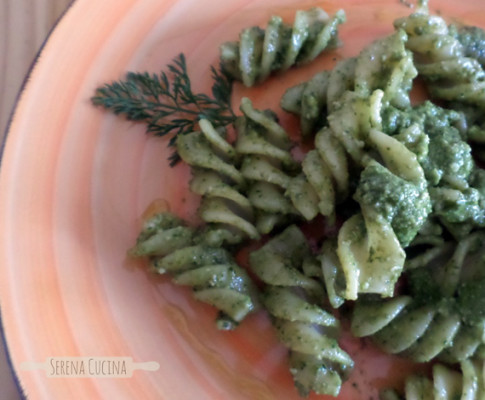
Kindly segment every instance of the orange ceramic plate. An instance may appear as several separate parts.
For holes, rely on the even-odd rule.
[[[340,7],[345,8],[349,21],[340,29],[344,47],[306,67],[271,79],[264,87],[238,92],[252,97],[256,106],[277,108],[283,89],[344,57],[352,55],[377,36],[391,32],[393,19],[412,12],[401,0],[314,1],[310,0],[102,0],[78,0],[65,15],[45,46],[18,105],[3,153],[0,184],[0,295],[4,328],[13,366],[29,399],[298,399],[286,365],[285,350],[277,342],[265,314],[252,315],[236,332],[218,332],[213,325],[214,310],[193,300],[188,289],[173,286],[167,278],[156,278],[126,260],[125,251],[133,244],[139,228],[139,217],[153,198],[168,198],[175,212],[192,216],[196,199],[186,193],[187,167],[168,168],[166,141],[145,136],[143,126],[123,121],[91,106],[90,97],[98,85],[120,77],[128,70],[158,71],[180,52],[185,52],[193,84],[199,91],[210,88],[209,65],[217,65],[219,43],[236,38],[241,28],[256,24],[263,26],[273,13],[292,21],[296,9],[319,5],[332,14]],[[52,356],[125,356],[139,362],[156,361],[161,365],[157,372],[135,371],[131,378],[48,378],[44,370],[21,370],[22,362],[42,362]],[[375,351],[345,339],[343,345],[356,356],[356,370],[342,391],[340,399],[376,397],[377,387],[398,382],[409,369],[407,362],[391,360]],[[485,20],[482,0],[450,1],[432,0],[432,10],[480,26]],[[292,123],[291,118],[280,112],[283,123]]]

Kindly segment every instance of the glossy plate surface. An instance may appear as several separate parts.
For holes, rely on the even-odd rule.
[[[292,22],[295,10],[319,5],[332,14],[341,7],[347,11],[348,22],[340,29],[344,46],[309,66],[275,77],[259,89],[236,89],[234,105],[242,94],[252,97],[256,106],[276,109],[289,128],[295,122],[278,108],[278,101],[285,88],[346,56],[351,56],[377,36],[391,32],[393,19],[411,13],[404,1],[392,0],[339,1],[257,0],[202,1],[198,0],[76,0],[47,42],[18,105],[6,142],[0,173],[0,301],[5,334],[14,367],[27,396],[33,399],[295,399],[299,398],[286,365],[285,349],[278,345],[269,322],[263,313],[250,317],[236,332],[218,332],[213,325],[215,310],[193,300],[188,289],[173,286],[167,278],[150,276],[142,266],[126,259],[125,251],[134,243],[143,211],[155,198],[167,198],[175,212],[192,217],[197,200],[186,192],[189,170],[183,166],[168,168],[166,140],[144,136],[144,127],[117,118],[91,106],[89,99],[97,85],[119,78],[128,70],[158,71],[182,51],[186,54],[190,74],[197,91],[210,89],[210,65],[217,65],[219,43],[235,39],[242,28],[256,24],[264,27],[270,16],[277,13]],[[131,378],[47,378],[44,370],[21,371],[22,362],[39,362],[58,356],[126,356],[138,362],[155,361],[161,365],[157,372],[135,371]],[[377,387],[398,382],[409,369],[409,363],[389,359],[371,349],[345,339],[344,346],[355,355],[357,368],[339,398],[348,399],[376,397]],[[433,1],[431,11],[476,25],[485,24],[485,11],[481,0]]]

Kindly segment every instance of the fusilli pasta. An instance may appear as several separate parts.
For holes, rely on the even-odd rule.
[[[438,99],[460,102],[477,106],[481,108],[485,107],[485,72],[479,62],[475,58],[465,57],[465,49],[455,35],[451,33],[445,20],[439,16],[429,14],[427,7],[427,1],[422,1],[421,6],[417,11],[409,16],[395,21],[395,28],[404,29],[409,36],[406,46],[414,53],[416,67],[420,75],[426,79],[431,96]]]
[[[337,45],[337,28],[345,19],[345,13],[341,10],[331,17],[321,9],[316,7],[305,11],[297,11],[293,26],[284,23],[281,17],[273,16],[269,21],[265,30],[258,27],[246,28],[240,33],[239,42],[227,42],[221,45],[221,65],[224,71],[231,77],[242,82],[247,86],[252,86],[263,81],[274,71],[287,69],[294,65],[311,61],[326,49]]]
[[[190,190],[202,196],[199,212],[200,217],[208,224],[206,235],[200,237],[207,243],[216,246],[222,243],[238,243],[247,238],[255,239],[259,238],[259,233],[254,224],[254,214],[252,205],[243,192],[246,186],[246,181],[243,175],[238,169],[238,161],[236,151],[222,136],[220,131],[214,128],[209,121],[202,119],[199,124],[202,130],[179,136],[177,140],[177,150],[181,157],[192,169],[193,178],[190,183]]]
[[[344,222],[338,234],[337,246],[335,250],[337,258],[332,257],[333,251],[325,250],[330,258],[335,260],[331,269],[323,270],[328,281],[330,271],[341,271],[345,279],[345,287],[344,291],[335,289],[335,295],[339,292],[344,298],[355,300],[359,293],[379,293],[384,296],[391,296],[396,282],[403,267],[405,255],[402,246],[407,246],[417,233],[431,210],[430,200],[423,171],[415,155],[394,137],[387,135],[375,127],[381,127],[381,118],[380,114],[382,95],[382,91],[375,91],[366,105],[360,98],[350,97],[356,101],[346,106],[350,110],[343,109],[341,117],[344,122],[335,122],[339,125],[345,124],[345,128],[333,130],[339,133],[338,139],[352,160],[363,169],[354,199],[360,204],[361,211]],[[324,186],[322,191],[327,197],[324,205],[328,207],[332,202],[328,200],[332,182],[328,179],[330,189]],[[318,172],[319,179],[331,175]],[[393,208],[386,207],[392,197]],[[337,169],[341,175],[345,169],[341,166]],[[419,216],[416,212],[416,203],[419,203]],[[337,302],[338,297],[330,296]],[[374,185],[379,186],[379,190],[375,190]],[[381,164],[373,158],[380,159]],[[357,105],[362,107],[359,112]],[[406,230],[399,230],[405,226]],[[327,146],[328,151],[333,150]],[[378,198],[374,197],[379,192]]]
[[[193,288],[194,297],[201,301],[212,305],[221,311],[217,321],[219,329],[232,329],[236,326],[250,313],[256,310],[259,306],[257,291],[246,272],[234,260],[231,254],[222,248],[198,244],[197,236],[205,233],[196,232],[193,228],[187,227],[183,221],[169,212],[163,212],[155,215],[146,221],[134,247],[130,251],[130,255],[138,257],[150,257],[152,269],[160,274],[168,273],[176,284],[189,286]]]
[[[401,30],[382,39],[377,40],[363,50],[357,57],[345,59],[340,62],[330,71],[321,71],[309,80],[287,90],[281,100],[280,104],[283,109],[299,116],[301,129],[303,136],[307,137],[326,124],[325,117],[339,108],[339,99],[348,91],[354,92],[360,96],[369,97],[375,90],[382,90],[384,106],[391,105],[402,108],[408,107],[410,103],[409,94],[413,80],[417,75],[411,52],[406,49],[407,35]]]
[[[370,336],[385,352],[402,354],[419,362],[425,362],[437,358],[447,362],[459,362],[477,355],[485,339],[485,315],[479,309],[483,296],[482,292],[484,285],[483,250],[480,248],[484,238],[483,232],[476,232],[456,244],[438,245],[438,251],[430,250],[430,257],[420,258],[421,263],[411,263],[412,270],[408,265],[407,274],[410,288],[408,294],[402,294],[391,299],[357,300],[352,319],[352,333],[358,337]],[[470,314],[470,302],[474,302],[476,313]]]
[[[274,113],[255,110],[249,98],[242,98],[240,107],[243,114],[236,122],[237,139],[235,149],[242,159],[240,173],[248,183],[247,197],[256,212],[256,226],[259,232],[265,234],[270,232],[274,227],[299,215],[285,194],[285,190],[288,186],[292,175],[299,167],[292,157],[290,151],[292,144],[286,132],[277,122]]]
[[[305,258],[311,257],[310,250],[303,233],[293,224],[250,255],[250,266],[252,271],[264,282],[268,285],[262,297],[263,304],[271,315],[280,340],[290,349],[290,369],[297,387],[302,395],[307,395],[311,391],[321,394],[330,394],[336,396],[339,392],[341,384],[353,368],[353,362],[349,355],[341,349],[336,340],[339,325],[338,320],[321,308],[322,288],[319,282],[304,275],[302,268]]]
[[[465,360],[460,363],[460,371],[455,370],[441,364],[433,365],[431,378],[421,375],[413,374],[406,379],[403,397],[393,390],[385,390],[380,393],[380,400],[433,400],[437,399],[448,400],[479,400],[485,398],[485,370],[483,361],[469,360]]]

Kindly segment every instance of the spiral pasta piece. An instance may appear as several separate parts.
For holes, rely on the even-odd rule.
[[[383,92],[378,89],[366,100],[352,92],[346,92],[347,99],[341,108],[329,116],[330,128],[325,128],[318,133],[315,140],[316,150],[307,154],[303,164],[304,178],[294,179],[292,185],[300,184],[300,189],[294,193],[305,193],[306,204],[289,193],[296,207],[303,214],[304,207],[309,210],[308,216],[313,217],[317,212],[329,216],[334,210],[328,207],[337,205],[334,188],[340,188],[341,198],[345,198],[348,185],[348,165],[364,168],[354,198],[360,205],[361,211],[345,221],[339,232],[337,241],[328,246],[324,244],[321,254],[322,270],[332,306],[337,307],[345,300],[356,300],[360,293],[376,293],[388,297],[393,295],[395,285],[403,269],[405,257],[403,246],[407,246],[418,232],[431,210],[431,203],[423,170],[415,154],[395,137],[387,135],[380,130]],[[323,146],[336,160],[340,157],[340,163],[334,163],[333,171],[338,171],[339,175],[320,167],[323,157],[314,156],[320,149],[319,145],[323,132],[340,145],[340,152],[327,144]],[[310,202],[311,189],[320,189],[324,196],[319,209]],[[380,206],[389,202],[395,205],[390,208]],[[312,170],[304,165],[311,160]]]
[[[336,46],[338,25],[345,21],[345,13],[340,9],[333,17],[329,17],[327,13],[321,9],[316,7],[305,11],[300,10],[296,12],[295,19],[293,26],[284,23],[281,17],[273,16],[269,21],[265,30],[258,27],[246,28],[240,33],[239,42],[226,42],[220,47],[221,57],[221,67],[232,78],[243,82],[244,85],[250,87],[265,80],[274,71],[283,71],[296,64],[306,63],[311,61],[326,49]]]
[[[326,239],[323,243],[316,261],[319,263],[319,274],[318,278],[322,281],[325,288],[330,305],[334,308],[338,308],[344,304],[345,300],[345,291],[346,287],[345,278],[336,250],[337,246],[336,240],[332,239]]]
[[[479,62],[474,58],[465,56],[465,49],[456,36],[449,29],[444,19],[435,15],[429,15],[427,8],[427,2],[422,2],[421,6],[417,11],[409,16],[395,21],[395,28],[404,29],[409,36],[406,47],[413,52],[415,57],[415,64],[420,76],[424,77],[427,82],[427,86],[432,97],[443,100],[464,103],[477,106],[481,108],[485,107],[485,72]]]
[[[383,216],[369,210],[364,210],[360,213],[356,214],[345,222],[339,232],[336,252],[345,278],[345,288],[344,297],[349,300],[357,300],[359,293],[377,293],[384,297],[388,297],[394,295],[394,286],[402,272],[405,258],[405,254],[393,229]]]
[[[310,294],[312,298],[321,298],[323,295],[323,290],[321,284],[317,281],[306,276],[300,268],[306,258],[310,256],[310,249],[306,240],[299,228],[295,225],[291,225],[268,242],[260,249],[251,253],[250,258],[251,269],[265,284],[281,287],[298,287]]]
[[[379,124],[373,118],[379,118],[382,95],[382,91],[377,91],[369,98],[364,98],[352,92],[346,92],[340,109],[328,117],[330,127],[324,127],[315,135],[315,149],[307,153],[302,162],[302,173],[291,180],[287,190],[287,194],[298,211],[307,220],[313,219],[316,215],[321,214],[333,220],[335,216],[335,208],[337,204],[347,198],[349,190],[349,161],[362,166],[365,157],[363,137],[373,123]]]
[[[204,233],[200,233],[185,225],[184,221],[169,212],[163,212],[154,215],[146,221],[134,247],[130,251],[130,255],[138,257],[150,257],[152,269],[159,274],[169,274],[175,284],[189,286],[193,289],[194,297],[198,300],[209,304],[220,310],[217,322],[218,329],[234,329],[248,314],[256,310],[259,306],[256,289],[248,275],[234,260],[230,253],[224,249],[195,243],[199,242],[197,236]]]
[[[165,213],[159,213],[154,215],[145,221],[137,238],[136,244],[129,252],[130,255],[137,257],[159,257],[167,255],[178,249],[189,245],[192,241],[194,233],[193,229],[185,225],[182,220],[173,214],[167,212]]]
[[[363,49],[357,58],[355,68],[355,91],[364,95],[369,95],[376,90],[379,89],[383,91],[383,101],[386,105],[390,104],[396,107],[405,108],[410,106],[409,93],[412,87],[413,80],[417,75],[418,72],[414,65],[412,53],[405,48],[408,41],[408,36],[404,30],[397,30],[396,32],[381,39],[375,41]]]
[[[348,193],[349,177],[348,157],[344,148],[328,128],[322,128],[315,137],[315,149],[306,154],[302,162],[302,173],[291,180],[287,188],[287,194],[298,211],[306,220],[310,220],[319,214],[333,218],[336,204],[347,197]]]
[[[350,91],[362,96],[367,97],[377,90],[381,90],[383,94],[382,102],[386,105],[390,104],[397,107],[404,108],[410,106],[409,95],[413,80],[417,74],[413,61],[412,54],[406,47],[407,35],[401,29],[395,33],[375,41],[361,51],[357,57],[345,59],[337,64],[333,70],[319,72],[308,81],[299,84],[287,90],[279,103],[283,109],[300,117],[300,125],[303,137],[308,137],[326,124],[326,116],[339,108],[340,100],[344,93]]]
[[[460,362],[478,355],[485,338],[485,316],[478,308],[485,299],[482,293],[485,283],[484,276],[483,251],[479,252],[484,237],[483,232],[471,235],[454,246],[440,247],[440,251],[430,259],[426,259],[427,265],[418,267],[408,273],[411,289],[409,294],[403,294],[387,300],[359,300],[356,304],[353,315],[351,329],[353,334],[358,337],[371,337],[376,344],[388,353],[404,355],[418,362],[426,362],[437,358],[447,362]]]
[[[299,214],[285,195],[285,191],[289,184],[292,175],[299,167],[292,157],[290,151],[292,144],[286,132],[277,122],[274,115],[269,112],[265,112],[254,109],[251,102],[248,98],[242,98],[240,108],[244,116],[238,118],[236,122],[237,139],[234,150],[242,157],[242,163],[240,169],[241,174],[247,182],[247,197],[256,214],[256,225],[258,232],[265,234],[270,232],[276,226]]]
[[[293,224],[250,255],[250,268],[267,286],[262,296],[262,303],[271,315],[280,340],[290,351],[290,368],[295,384],[301,395],[306,396],[312,391],[322,394],[338,395],[343,380],[345,380],[353,367],[353,362],[349,355],[338,345],[337,339],[339,324],[338,320],[318,305],[322,300],[323,289],[320,283],[304,274],[302,268],[305,259],[311,256],[309,247],[303,233]]]
[[[359,95],[355,92],[347,92],[342,96],[340,108],[328,115],[329,127],[321,129],[315,137],[315,149],[307,153],[302,163],[303,173],[293,179],[287,193],[298,211],[307,219],[312,219],[319,213],[333,220],[336,205],[349,196],[349,167],[363,169],[354,199],[361,205],[361,211],[345,221],[339,232],[335,250],[326,250],[328,257],[322,255],[322,260],[335,260],[324,269],[324,279],[331,289],[331,303],[336,306],[342,303],[342,299],[356,300],[359,293],[378,293],[384,296],[392,296],[395,284],[403,269],[405,256],[402,246],[406,246],[417,233],[432,209],[423,170],[415,154],[395,138],[380,131],[382,121],[381,114],[385,93],[381,90],[376,90],[369,96]],[[334,286],[337,275],[345,280],[345,288]],[[392,199],[392,210],[383,206],[386,202],[384,198]],[[384,189],[381,198],[374,195]],[[373,187],[385,183],[384,187]],[[400,197],[395,193],[404,193]]]
[[[418,362],[430,361],[446,348],[451,346],[460,326],[459,316],[455,313],[448,315],[440,314],[437,309],[429,306],[415,308],[411,307],[411,298],[406,296],[399,296],[386,301],[365,304],[361,303],[356,306],[352,323],[352,333],[357,336],[372,336],[373,340],[385,351],[392,354],[405,352],[409,357]],[[370,327],[367,321],[373,317],[377,318],[374,326]]]
[[[302,163],[303,174],[293,179],[287,192],[297,210],[308,220],[312,219],[319,213],[333,220],[336,204],[348,198],[349,188],[349,168],[363,168],[370,158],[367,152],[366,141],[372,128],[381,129],[381,111],[383,107],[384,92],[379,89],[368,95],[361,95],[354,91],[346,91],[340,98],[338,107],[327,118],[329,126],[321,129],[315,136],[315,148],[306,155]]]
[[[431,378],[421,375],[417,375],[413,374],[406,379],[403,396],[401,396],[394,390],[386,390],[380,393],[380,400],[433,400],[437,399],[448,400],[479,400],[485,398],[485,370],[483,361],[471,360],[466,360],[459,363],[460,371],[456,370],[441,364],[433,365]]]
[[[415,155],[394,137],[390,136],[375,128],[371,128],[364,139],[367,145],[379,154],[380,164],[368,155],[362,158],[365,167],[360,176],[360,180],[354,198],[360,205],[361,211],[343,223],[338,235],[337,254],[345,277],[346,285],[344,297],[353,300],[357,299],[359,293],[378,293],[384,296],[392,296],[395,284],[403,268],[405,256],[402,246],[407,246],[418,232],[431,211],[431,203],[423,170]],[[393,207],[384,206],[392,201]]]
[[[330,83],[331,72],[325,70],[316,74],[309,80],[287,89],[280,101],[281,108],[288,112],[292,113],[299,116],[301,133],[303,138],[308,138],[319,128],[324,126],[326,122],[325,120],[327,113],[327,94]]]
[[[376,150],[383,165],[376,161],[367,154],[362,159],[364,167],[354,198],[360,204],[361,210],[344,222],[338,233],[337,240],[324,242],[320,256],[324,279],[332,306],[339,307],[345,299],[354,300],[358,298],[359,293],[376,293],[388,297],[393,295],[395,285],[404,267],[405,255],[403,247],[410,243],[420,229],[431,209],[424,173],[415,155],[396,139],[372,128],[367,133],[366,144]],[[391,208],[380,206],[387,204],[388,199],[395,205]]]
[[[179,135],[177,139],[177,150],[181,157],[192,169],[192,179],[190,183],[190,190],[202,196],[201,203],[198,211],[201,219],[208,224],[207,233],[203,238],[209,244],[216,246],[225,243],[233,244],[238,243],[247,238],[254,239],[259,238],[259,233],[254,224],[253,208],[247,197],[243,194],[247,181],[238,169],[239,164],[236,151],[223,137],[220,131],[214,128],[208,120],[203,119],[199,122],[201,131],[197,131],[184,135]]]
[[[297,210],[309,221],[319,213],[333,220],[336,205],[348,197],[349,189],[349,171],[351,167],[363,168],[370,159],[366,148],[370,129],[380,130],[382,121],[381,112],[392,103],[403,107],[409,105],[409,91],[416,73],[411,54],[405,47],[407,36],[402,30],[373,43],[361,52],[359,56],[341,63],[331,72],[322,72],[309,81],[289,90],[282,99],[282,107],[290,111],[301,114],[302,131],[306,133],[315,126],[316,116],[327,113],[320,108],[327,108],[328,114],[326,120],[328,125],[319,130],[315,137],[315,149],[308,153],[302,163],[303,173],[292,180],[287,192]],[[411,152],[404,148],[407,159],[412,158]],[[319,81],[321,87],[315,88]],[[416,167],[416,160],[411,164]],[[391,157],[386,157],[390,163]]]

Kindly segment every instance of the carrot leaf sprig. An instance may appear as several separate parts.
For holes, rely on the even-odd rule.
[[[189,133],[197,129],[197,123],[202,118],[208,119],[214,126],[222,127],[234,122],[235,116],[231,106],[232,80],[219,70],[211,66],[211,70],[213,82],[212,89],[212,96],[202,93],[193,92],[184,54],[180,53],[167,67],[168,71],[162,71],[159,75],[146,72],[128,72],[124,80],[115,81],[97,88],[95,94],[91,99],[94,105],[103,107],[117,115],[122,115],[129,120],[142,122],[147,125],[147,133],[157,136],[173,135],[169,141],[169,146],[174,148],[177,135]],[[181,159],[175,151],[169,158],[172,167]]]

